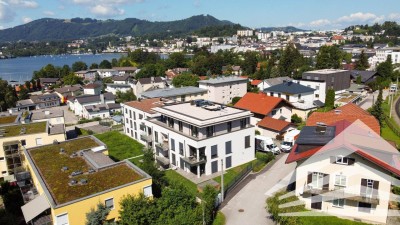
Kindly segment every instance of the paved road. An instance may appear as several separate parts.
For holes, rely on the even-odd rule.
[[[358,105],[365,110],[366,110],[372,106],[373,98],[374,98],[375,102],[379,93],[380,92],[376,91],[373,93],[368,93],[368,96]],[[388,90],[383,90],[382,96],[383,94],[383,99],[387,99],[386,98],[388,95]]]
[[[276,191],[287,186],[292,178],[293,172],[295,168],[295,163],[289,164],[288,165],[284,163],[287,157],[287,154],[278,159],[272,167],[261,173],[248,183],[230,199],[226,199],[223,206],[222,211],[226,217],[226,224],[231,225],[238,225],[249,224],[256,225],[275,224],[269,217],[269,215],[265,208],[267,196],[270,195]],[[244,210],[243,212],[239,212],[240,208]]]

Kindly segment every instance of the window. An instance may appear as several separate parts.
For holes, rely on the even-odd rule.
[[[250,136],[245,136],[245,148],[249,148],[250,146]]]
[[[129,110],[129,118],[132,118],[132,112],[133,111]]]
[[[183,130],[183,125],[182,121],[178,121],[179,131],[182,132]]]
[[[183,147],[183,143],[179,142],[179,153],[180,155],[184,155]]]
[[[225,141],[225,149],[226,153],[224,154],[228,154],[232,153],[232,145],[231,141],[227,141],[226,143]]]
[[[226,161],[225,159],[226,163],[226,169],[233,167],[232,166],[232,156],[230,156],[226,157]]]
[[[246,128],[247,123],[247,119],[245,118],[243,119],[241,119],[240,122],[240,127],[243,128],[241,129]]]
[[[158,143],[158,132],[156,131],[154,131],[155,142]]]
[[[125,114],[129,113],[128,112],[127,108],[125,108]]]
[[[274,92],[270,92],[270,96],[274,96]]]
[[[168,126],[172,128],[174,127],[174,119],[172,118],[168,118]]]
[[[143,119],[143,115],[141,114],[139,114],[139,119]]]
[[[281,93],[278,93],[278,97],[281,98]]]
[[[198,137],[198,128],[196,127],[191,125],[191,135],[194,137]]]
[[[271,114],[272,116],[276,115],[277,111],[275,108],[274,110],[272,110]]]
[[[336,163],[339,164],[343,164],[347,165],[348,163],[348,158],[346,157],[344,157],[340,155],[336,157]]]
[[[232,131],[232,122],[228,122],[227,125],[227,131],[230,132]]]
[[[22,146],[26,146],[26,140],[21,140],[21,144]]]
[[[324,175],[323,173],[315,172],[313,172],[312,175],[312,179],[311,183],[312,187],[318,189],[322,189],[323,185],[323,181]]]
[[[4,157],[0,157],[0,161],[4,161],[5,158]]]
[[[334,207],[338,207],[343,208],[344,206],[344,201],[346,200],[342,199],[334,199],[333,201],[333,205]]]
[[[320,86],[318,84],[316,87],[316,90],[319,90]]]
[[[301,99],[301,94],[298,94],[298,99]]]
[[[315,98],[319,98],[319,94],[315,94]]]
[[[153,196],[152,191],[152,186],[151,185],[143,188],[143,192],[145,197],[149,197]]]
[[[341,188],[346,187],[346,176],[339,174],[341,175],[336,175],[335,178],[335,188],[337,187]]]
[[[43,145],[42,138],[36,138],[36,146],[38,146]]]
[[[133,112],[133,119],[136,120],[136,114],[137,113]]]
[[[288,95],[286,95],[286,100],[289,101],[290,101],[290,96]]]
[[[334,77],[332,77],[331,80],[331,82],[334,82]]]
[[[314,80],[319,80],[319,77],[314,77]]]
[[[106,208],[113,209],[114,209],[114,199],[112,198],[107,199],[105,200],[105,204]]]
[[[171,150],[174,151],[175,151],[175,140],[171,138]]]
[[[371,207],[373,206],[369,203],[359,202],[358,205],[358,210],[359,212],[370,213],[371,211]]]
[[[213,159],[218,157],[218,150],[217,145],[213,145],[212,147],[211,145],[211,158]]]
[[[306,80],[307,79],[311,79],[311,76],[307,76]]]
[[[2,171],[3,176],[5,174],[7,174],[7,171]]]
[[[56,224],[59,225],[69,225],[68,214],[69,213],[64,213],[66,214],[57,215],[56,218]]]
[[[210,126],[206,128],[206,131],[207,137],[211,137],[214,136],[214,126]]]

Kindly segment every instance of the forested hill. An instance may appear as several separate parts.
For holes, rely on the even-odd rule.
[[[260,30],[264,32],[278,31],[289,32],[300,32],[305,31],[307,30],[303,30],[292,26],[288,26],[284,27],[265,27],[255,29],[258,31]]]
[[[64,19],[57,19],[45,18],[36,20],[29,23],[11,28],[0,30],[0,42],[28,41],[33,41],[70,40],[82,38],[95,37],[112,34],[123,36],[148,36],[161,38],[169,36],[176,36],[189,34],[202,28],[209,27],[213,27],[230,25],[234,25],[231,21],[219,20],[212,16],[208,15],[198,15],[186,19],[166,22],[154,22],[133,18],[129,18],[122,20],[103,20],[75,18],[66,20]]]

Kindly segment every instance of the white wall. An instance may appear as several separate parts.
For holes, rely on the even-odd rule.
[[[315,89],[314,94],[314,99],[316,100],[320,100],[321,102],[325,102],[326,90],[326,82],[320,82],[301,80],[296,80],[293,82],[296,82],[304,86],[306,86]]]
[[[278,97],[287,100],[292,103],[299,102],[300,98],[302,100],[307,103],[312,103],[314,100],[314,93],[312,92],[302,93],[299,99],[299,94],[292,95],[288,95],[289,97],[289,99],[287,99],[287,94],[283,93],[273,92],[273,95],[271,95],[271,92],[267,92],[268,97],[269,96]]]
[[[242,81],[243,82],[235,82],[216,84],[199,83],[199,88],[205,89],[208,90],[207,96],[207,100],[223,104],[227,104],[231,102],[234,97],[243,97],[247,92],[247,83]]]

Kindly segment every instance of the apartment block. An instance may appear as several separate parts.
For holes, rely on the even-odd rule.
[[[247,92],[247,83],[249,79],[235,76],[228,77],[219,77],[211,79],[198,81],[199,85],[199,88],[205,89],[208,91],[207,96],[207,100],[218,103],[225,104],[231,103],[234,97],[240,97],[244,96]]]
[[[335,92],[343,92],[349,88],[350,86],[350,82],[351,78],[350,76],[351,72],[347,70],[331,69],[324,69],[322,70],[318,70],[310,71],[303,73],[302,78],[303,80],[307,80],[324,81],[326,84],[326,90],[330,89],[331,88],[335,90]]]

